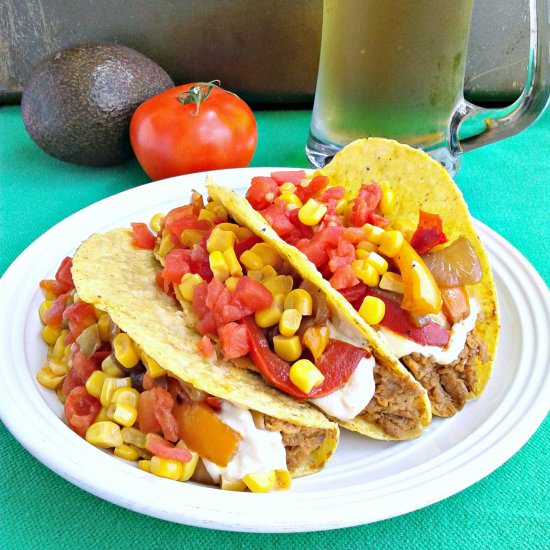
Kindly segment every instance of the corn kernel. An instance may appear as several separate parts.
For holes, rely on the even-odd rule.
[[[388,269],[388,262],[381,256],[375,252],[371,252],[368,257],[368,261],[375,269],[379,275],[383,275]]]
[[[165,258],[170,251],[175,248],[175,245],[171,238],[171,234],[166,232],[161,238],[158,249],[158,253],[161,258]]]
[[[49,357],[54,360],[60,360],[64,359],[65,355],[66,345],[66,338],[69,331],[65,329],[62,329],[51,350]]]
[[[372,243],[379,244],[385,231],[380,227],[372,225],[368,223],[362,227],[366,239]]]
[[[56,389],[62,382],[64,378],[64,375],[56,375],[53,373],[48,365],[46,365],[39,370],[37,374],[37,379],[40,384],[45,387],[49,389]]]
[[[264,264],[261,258],[256,254],[249,249],[243,252],[240,257],[240,262],[249,270],[261,270]]]
[[[362,250],[370,253],[376,251],[377,245],[368,241],[362,241],[356,246],[356,251]]]
[[[139,355],[131,338],[125,333],[118,333],[113,340],[113,349],[115,357],[122,366],[126,368],[133,368],[139,363]]]
[[[363,301],[359,309],[359,313],[361,316],[368,324],[373,325],[380,323],[384,317],[385,313],[385,303],[380,299],[376,297],[370,296],[366,296]]]
[[[111,402],[115,404],[122,404],[137,408],[139,397],[139,392],[135,388],[131,387],[122,387],[116,389],[111,398]],[[100,372],[99,370],[94,372]]]
[[[290,379],[294,385],[307,394],[315,387],[323,383],[325,377],[324,376],[314,363],[307,359],[300,359],[291,366],[289,373]]]
[[[262,328],[267,328],[276,325],[279,321],[282,315],[284,303],[284,295],[275,295],[271,306],[261,311],[255,313],[255,321],[258,326]]]
[[[164,215],[161,213],[155,213],[151,218],[149,222],[149,225],[152,230],[156,233],[158,233],[161,229],[161,225],[164,219]]]
[[[102,406],[99,411],[95,419],[95,422],[99,422],[111,420],[107,414],[107,408]]]
[[[395,257],[400,251],[404,241],[403,235],[400,231],[396,230],[389,230],[391,231],[386,231],[380,240],[379,245],[378,252],[383,255],[389,258]]]
[[[225,479],[222,476],[221,478],[220,486],[222,490],[235,491],[245,491],[247,487],[243,480],[230,481]]]
[[[70,366],[66,362],[62,361],[57,361],[49,358],[47,365],[55,376],[63,376],[67,375],[70,370]]]
[[[101,369],[105,374],[108,377],[116,378],[120,378],[124,376],[124,372],[112,354],[111,354],[103,360],[101,365]]]
[[[274,350],[276,354],[284,360],[289,362],[296,361],[302,355],[302,346],[299,337],[295,335],[288,337],[280,335],[274,335],[273,340]]]
[[[259,472],[251,474],[248,474],[243,477],[243,481],[251,492],[262,493],[268,492],[272,490],[276,482],[276,476],[274,470],[269,472]]]
[[[135,422],[137,418],[137,410],[135,407],[128,405],[124,403],[112,403],[107,409],[107,414],[110,419],[116,422],[120,425],[126,427],[131,427]]]
[[[44,315],[51,307],[53,303],[53,301],[49,300],[44,300],[39,307],[39,315],[40,319],[43,324],[47,324],[46,323],[44,319]]]
[[[110,318],[108,314],[103,312],[99,314],[97,323],[100,339],[104,342],[110,341],[112,329],[112,323]]]
[[[285,299],[284,305],[284,309],[296,309],[303,316],[312,315],[312,298],[310,294],[306,290],[298,288],[293,290],[289,292]]]
[[[281,294],[285,296],[292,290],[294,282],[291,275],[278,275],[261,282],[274,295]]]
[[[212,231],[207,241],[207,249],[209,253],[216,251],[223,252],[228,249],[234,247],[236,236],[232,231],[226,231],[222,229],[217,225]]]
[[[232,223],[225,222],[217,225],[217,227],[226,231],[230,231],[234,233],[238,241],[241,241],[248,238],[252,236],[252,232],[245,227]]]
[[[303,204],[299,197],[296,194],[292,193],[283,193],[279,196],[279,200],[280,199],[287,203],[287,205],[291,205],[295,207],[300,208],[304,205]]]
[[[390,272],[385,272],[381,278],[379,283],[379,287],[385,290],[402,294],[404,293],[404,287],[403,282],[401,277],[398,273]]]
[[[368,259],[370,252],[368,252],[365,250],[360,249],[356,249],[356,258],[362,260]]]
[[[162,458],[157,456],[152,456],[150,463],[150,469],[151,473],[160,477],[177,480],[181,477],[183,469],[183,465],[180,461]]]
[[[235,292],[240,277],[237,277],[233,276],[226,279],[225,284],[227,289],[231,292]]]
[[[215,278],[222,281],[226,279],[230,276],[229,267],[228,267],[223,254],[221,251],[212,251],[209,256],[209,262],[210,268]]]
[[[205,281],[199,274],[186,273],[182,277],[181,281],[177,288],[183,299],[190,302],[194,299],[193,298],[194,288]]]
[[[242,266],[240,264],[237,258],[235,251],[232,246],[223,252],[224,258],[229,270],[231,276],[242,276],[243,274]]]
[[[382,182],[381,185],[382,191],[382,195],[379,206],[381,211],[384,216],[387,216],[392,213],[394,205],[395,199],[395,195],[393,191],[387,182]]]
[[[294,309],[285,309],[283,312],[279,321],[279,332],[284,336],[293,336],[299,328],[302,320],[302,316],[298,310]]]
[[[120,428],[117,424],[111,421],[102,421],[98,422],[95,422],[89,426],[86,432],[86,440],[93,445],[104,448],[116,447],[123,444]]]
[[[339,199],[336,204],[336,213],[340,215],[344,213],[347,206],[347,202],[345,198],[341,198],[343,199]]]
[[[277,270],[282,263],[281,259],[279,255],[275,249],[271,245],[261,242],[263,243],[258,243],[252,246],[249,250],[261,258],[263,266],[270,266],[274,269]]]
[[[209,211],[213,212],[216,216],[215,220],[227,220],[228,216],[227,211],[221,203],[217,201],[211,201],[204,207]]]
[[[106,377],[104,372],[100,370],[94,370],[88,378],[85,384],[86,391],[91,395],[99,399],[101,395],[102,388]]]
[[[182,464],[182,473],[179,480],[184,482],[189,480],[193,475],[196,469],[198,463],[199,457],[198,453],[190,451],[191,455],[191,459],[187,462]],[[187,448],[185,444],[180,440],[176,445],[176,447],[181,448]]]
[[[287,489],[291,487],[292,482],[290,474],[287,470],[275,470],[276,478],[276,490],[283,490]]]
[[[118,457],[126,460],[133,461],[137,461],[139,457],[139,454],[136,449],[128,445],[122,444],[114,448],[114,454]]]
[[[263,277],[263,267],[262,269],[248,270],[247,271],[247,276],[248,276],[258,281],[262,281]]]
[[[46,343],[53,346],[60,335],[62,329],[59,327],[53,327],[49,325],[45,325],[42,330],[42,338]]]
[[[275,269],[272,265],[264,265],[264,266],[261,270],[261,280],[267,280],[278,275],[277,271]]]
[[[100,401],[102,406],[107,407],[111,404],[113,396],[117,388],[124,387],[131,387],[131,380],[129,377],[123,378],[116,378],[106,377],[103,383],[100,396]]]
[[[327,206],[319,202],[312,198],[310,198],[300,209],[298,213],[298,218],[304,225],[313,226],[318,224],[327,212]]]
[[[364,283],[369,286],[377,286],[379,281],[379,276],[374,266],[370,264],[368,260],[356,260],[352,262],[352,268],[356,276]]]
[[[200,242],[205,236],[205,232],[201,230],[188,228],[183,230],[180,237],[180,240],[183,246],[187,248],[192,248],[196,244]]]
[[[293,183],[289,182],[284,182],[279,188],[281,194],[287,194],[294,193],[296,189],[296,187]]]
[[[151,461],[149,460],[139,460],[138,463],[138,468],[142,470],[150,473],[151,471]]]
[[[47,301],[51,301],[53,302],[57,297],[57,295],[51,291],[49,290],[45,290],[47,291],[43,291],[45,300]]]
[[[167,373],[152,357],[142,351],[141,356],[141,360],[145,367],[148,373],[151,378],[157,378]]]
[[[124,443],[135,446],[141,448],[145,448],[146,444],[146,435],[138,429],[134,427],[122,427],[121,432],[122,438]]]
[[[311,352],[316,362],[321,357],[324,352],[329,341],[329,330],[327,326],[313,326],[306,329],[302,337],[302,342]]]
[[[215,213],[204,208],[202,209],[201,209],[197,218],[201,221],[205,220],[213,224],[215,223],[216,217]]]

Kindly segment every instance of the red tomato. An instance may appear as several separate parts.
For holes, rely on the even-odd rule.
[[[40,281],[39,285],[41,289],[45,292],[51,292],[57,296],[68,292],[71,288],[65,282],[59,281],[55,279],[45,279]]]
[[[255,235],[246,238],[241,241],[237,242],[234,247],[236,255],[239,257],[245,251],[249,249],[255,244],[262,242],[262,239]]]
[[[337,187],[332,187],[323,192],[319,198],[320,202],[326,203],[330,200],[339,200],[343,198],[345,194],[345,190],[343,186],[335,186]]]
[[[68,286],[68,290],[74,288],[74,284],[71,271],[72,265],[72,259],[69,257],[65,257],[62,261],[56,273],[55,278],[58,282],[63,283]]]
[[[280,236],[284,238],[292,232],[295,227],[289,219],[287,211],[284,204],[275,203],[260,211],[262,215],[275,231]]]
[[[257,312],[267,308],[273,303],[273,296],[269,290],[261,283],[252,278],[247,276],[242,276],[238,282],[234,294],[239,303],[253,312]]]
[[[201,275],[204,280],[209,281],[214,277],[210,267],[209,260],[209,255],[207,249],[207,240],[206,238],[195,244],[191,250],[190,261],[191,272]]]
[[[313,235],[312,239],[308,241],[304,241],[297,245],[300,250],[318,267],[322,266],[329,259],[328,254],[328,249],[337,247],[339,240],[343,233],[343,228],[339,226],[334,227],[328,227],[317,232]]]
[[[144,171],[154,180],[188,173],[225,168],[244,167],[250,163],[257,144],[257,129],[253,113],[246,103],[237,96],[210,83],[189,83],[165,91],[142,103],[133,114],[130,125],[130,140],[135,154]]]
[[[354,286],[360,282],[350,265],[345,265],[337,269],[329,280],[333,288],[340,290],[345,288]]]
[[[85,437],[87,429],[94,421],[101,407],[100,402],[94,397],[87,392],[84,386],[74,387],[67,397],[64,407],[65,415],[70,427],[82,437]]]
[[[295,193],[300,199],[304,204],[310,198],[315,197],[322,191],[325,189],[329,182],[328,176],[318,175],[313,177],[307,186],[303,187],[301,186],[297,186]]]
[[[95,311],[93,306],[84,302],[76,302],[64,310],[63,319],[68,320],[68,325],[71,336],[75,339],[88,327],[96,323],[97,319],[95,315]]]
[[[231,322],[217,329],[220,342],[224,355],[228,359],[232,359],[244,356],[248,354],[249,350],[248,334],[245,326],[234,322]]]
[[[72,368],[77,372],[79,377],[85,384],[89,377],[94,371],[98,369],[98,365],[94,359],[86,357],[86,355],[80,351],[78,351],[72,354]]]
[[[156,238],[145,223],[131,223],[132,228],[133,232],[132,237],[132,244],[136,247],[150,250],[154,249]]]
[[[421,255],[425,254],[435,246],[446,242],[447,238],[442,229],[442,220],[440,216],[436,214],[432,214],[419,210],[419,220],[418,225],[410,241],[411,246]]]
[[[191,460],[192,456],[188,449],[184,448],[176,447],[158,435],[153,433],[150,433],[147,438],[147,450],[154,455],[162,458],[181,461],[185,463]]]
[[[165,266],[162,272],[162,276],[164,280],[177,284],[179,284],[184,274],[189,273],[191,270],[189,263],[190,257],[190,253],[188,250],[180,249],[173,249],[166,255],[165,262]]]
[[[277,171],[270,174],[273,179],[280,185],[284,183],[289,182],[295,185],[299,184],[302,180],[306,178],[306,174],[304,170],[298,170],[296,171]]]
[[[157,433],[161,431],[160,425],[156,417],[154,407],[156,399],[156,395],[154,389],[144,391],[140,394],[138,402],[138,408],[137,425],[140,430],[145,433]]]
[[[207,335],[203,335],[202,339],[197,342],[197,346],[201,354],[205,357],[209,357],[213,355],[215,351],[215,348],[211,340]]]
[[[44,320],[47,325],[55,327],[61,327],[63,318],[63,313],[66,307],[67,302],[70,297],[70,294],[62,294],[55,299],[49,309],[44,313]]]
[[[358,227],[363,225],[368,222],[369,214],[374,212],[378,205],[382,196],[382,191],[380,185],[376,183],[370,184],[362,184],[358,194],[354,201],[350,215],[350,225]]]
[[[67,376],[63,380],[63,382],[61,390],[64,396],[68,396],[74,388],[85,385],[80,378],[76,370],[71,368]]]
[[[246,199],[249,201],[253,208],[258,210],[266,208],[272,203],[275,198],[279,196],[280,192],[277,182],[273,179],[269,177],[257,176],[259,177],[252,177],[251,184],[246,194]]]
[[[149,391],[154,392],[155,398],[154,404],[153,406],[155,417],[159,424],[166,440],[174,442],[178,440],[178,427],[175,419],[172,413],[172,409],[174,405],[174,400],[168,391],[158,386]]]

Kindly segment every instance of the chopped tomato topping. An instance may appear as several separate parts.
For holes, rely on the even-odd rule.
[[[255,244],[262,242],[262,239],[254,235],[250,235],[252,236],[246,238],[241,241],[237,242],[234,247],[237,258],[245,251],[249,249]]]
[[[156,417],[155,410],[156,394],[153,388],[145,391],[140,394],[138,402],[138,408],[137,425],[140,430],[145,433],[159,433],[161,430],[160,424]]]
[[[202,339],[197,342],[197,346],[201,354],[205,357],[209,357],[213,355],[215,351],[215,348],[211,340],[207,335],[203,335]]]
[[[340,238],[343,234],[343,227],[327,227],[316,232],[310,240],[305,240],[300,242],[296,245],[318,268],[329,260],[328,249],[337,247]]]
[[[218,328],[218,334],[220,342],[224,355],[228,359],[232,359],[245,356],[249,353],[249,344],[247,330],[245,326],[235,322],[231,322]]]
[[[132,231],[132,243],[135,247],[152,250],[155,246],[156,238],[149,228],[146,223],[131,223]]]
[[[279,187],[276,180],[270,177],[259,176],[252,178],[251,183],[246,195],[247,200],[249,201],[253,208],[260,210],[269,206],[280,193]]]
[[[350,215],[350,224],[354,226],[359,227],[368,222],[369,214],[374,213],[382,197],[382,191],[380,185],[376,183],[362,185],[356,198],[354,199],[352,209]]]
[[[285,205],[279,203],[275,203],[260,211],[262,215],[280,237],[285,237],[293,232],[294,226],[290,220]]]
[[[319,198],[319,202],[327,203],[331,200],[335,200],[337,201],[341,199],[345,196],[345,190],[343,186],[335,186],[337,187],[332,187],[324,191]]]
[[[248,276],[242,276],[238,282],[235,291],[235,297],[241,305],[253,312],[261,311],[269,307],[273,301],[273,296],[269,290],[260,282]]]
[[[345,238],[340,239],[336,248],[328,250],[328,254],[330,259],[329,264],[329,269],[334,273],[339,269],[345,266],[349,266],[356,258],[355,251],[355,247]]]
[[[204,282],[194,287],[193,291],[193,295],[192,306],[195,313],[200,318],[204,317],[209,310],[208,306],[206,304],[206,298],[208,293],[209,283]]]
[[[333,288],[340,290],[348,287],[352,287],[360,282],[352,269],[351,265],[347,265],[338,268],[330,278],[329,281]]]
[[[55,278],[58,282],[66,284],[69,290],[70,289],[74,288],[74,284],[71,271],[72,265],[72,259],[69,257],[65,257],[62,261],[56,273]]]
[[[66,293],[59,296],[53,302],[48,310],[44,314],[44,320],[47,325],[55,327],[61,327],[63,318],[63,313],[67,306],[67,303],[70,298],[70,294]]]
[[[87,429],[94,421],[101,407],[101,403],[87,392],[84,386],[79,386],[72,389],[67,396],[64,406],[65,415],[68,423],[71,428],[82,437],[85,437]]]
[[[207,249],[207,239],[205,238],[193,246],[191,250],[189,263],[190,263],[191,272],[200,275],[204,280],[209,281],[213,278],[213,274],[210,268],[209,261],[209,255]]]
[[[419,220],[418,225],[410,241],[411,246],[421,255],[425,254],[435,246],[446,242],[447,238],[442,229],[442,220],[440,216],[419,210]]]
[[[185,463],[191,460],[192,456],[188,449],[180,447],[176,447],[155,433],[151,433],[147,435],[146,443],[146,447],[149,452],[156,456],[167,459],[180,461]]]
[[[155,417],[159,424],[165,439],[174,442],[178,440],[178,429],[176,421],[172,413],[172,409],[174,405],[174,400],[168,391],[156,385],[151,391],[154,392],[155,398],[153,408]]]
[[[295,185],[299,184],[302,180],[306,178],[306,174],[304,170],[298,170],[296,171],[277,171],[271,173],[271,177],[280,185],[284,183],[289,182]]]
[[[68,325],[71,337],[74,341],[86,328],[96,323],[97,319],[95,315],[95,311],[93,306],[87,303],[79,301],[66,308],[63,314],[63,319],[68,320]]]
[[[164,268],[162,271],[162,276],[165,280],[175,284],[179,284],[183,276],[191,271],[190,264],[190,252],[187,250],[177,248],[172,250],[166,255]]]
[[[51,292],[57,296],[59,296],[71,290],[71,288],[67,283],[53,279],[42,279],[39,284],[40,288],[45,292]]]
[[[98,363],[92,358],[86,357],[86,355],[80,351],[77,351],[72,354],[72,368],[77,372],[79,377],[81,381],[85,383],[93,372],[99,368]]]
[[[329,182],[329,177],[322,175],[314,176],[308,184],[304,186],[300,185],[296,187],[295,193],[300,199],[304,204],[309,199],[315,197],[323,191],[327,186]]]
[[[80,378],[76,370],[76,369],[71,368],[69,372],[65,377],[63,381],[61,389],[62,393],[65,397],[69,395],[73,389],[80,386],[84,386],[83,382]]]

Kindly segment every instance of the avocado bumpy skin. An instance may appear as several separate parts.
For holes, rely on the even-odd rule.
[[[129,125],[132,114],[139,105],[154,95],[174,86],[172,79],[160,66],[137,51],[121,45],[109,43],[89,43],[73,46],[54,53],[41,62],[33,71],[23,90],[21,105],[24,124],[33,141],[48,154],[61,160],[78,164],[96,166],[107,166],[121,162],[133,156],[129,140]]]

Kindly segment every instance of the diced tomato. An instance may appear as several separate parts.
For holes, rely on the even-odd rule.
[[[157,420],[154,407],[156,399],[156,394],[153,388],[142,392],[139,397],[138,404],[138,408],[137,425],[140,430],[145,433],[159,433],[161,430],[160,424]]]
[[[58,282],[65,284],[68,288],[68,290],[74,288],[74,284],[71,271],[72,265],[72,259],[69,257],[65,257],[62,261],[56,273],[55,278]]]
[[[178,440],[178,429],[176,421],[172,413],[172,410],[174,406],[174,400],[168,391],[156,385],[151,391],[154,392],[155,398],[153,408],[155,417],[159,424],[165,439],[174,442]]]
[[[226,359],[232,359],[245,356],[249,351],[249,346],[247,330],[244,325],[232,322],[218,328],[218,334],[223,353]]]
[[[289,182],[295,185],[299,184],[302,180],[306,178],[306,172],[303,170],[298,170],[296,171],[277,171],[271,173],[271,177],[280,185],[284,183]]]
[[[288,235],[285,240],[290,241],[291,237],[295,241],[302,238],[311,239],[313,235],[313,228],[304,224],[300,221],[298,216],[299,210],[298,208],[288,211],[288,217],[294,228],[291,234]]]
[[[334,274],[339,269],[343,267],[348,266],[356,259],[355,251],[355,247],[349,242],[344,238],[340,239],[336,248],[328,251],[329,259],[330,257],[329,268]]]
[[[206,304],[206,298],[208,293],[209,283],[204,282],[194,287],[193,291],[193,295],[192,306],[195,313],[199,318],[203,318],[209,310],[208,306]]]
[[[63,313],[67,306],[67,303],[70,298],[70,294],[66,293],[59,296],[55,299],[48,310],[44,314],[44,320],[47,325],[54,327],[61,327],[63,318]]]
[[[176,447],[155,433],[149,433],[146,440],[147,441],[146,446],[147,450],[154,455],[166,459],[175,460],[186,463],[191,460],[192,456],[188,449],[181,447]]]
[[[62,384],[61,390],[64,396],[68,396],[73,389],[80,386],[84,385],[83,381],[80,378],[76,370],[71,368],[69,372],[65,377]]]
[[[220,297],[226,288],[224,284],[218,279],[214,278],[208,284],[205,304],[209,310],[214,310],[217,304]]]
[[[221,409],[222,405],[222,401],[220,398],[213,396],[207,396],[205,400],[205,403],[210,407],[218,413]]]
[[[328,261],[328,249],[337,247],[339,240],[343,234],[343,229],[340,225],[336,227],[327,227],[316,232],[313,236],[311,240],[301,242],[296,245],[318,268]]]
[[[377,226],[383,228],[387,227],[389,225],[390,221],[386,218],[380,215],[373,212],[371,212],[368,216],[367,221],[369,224]]]
[[[165,280],[162,276],[162,270],[156,273],[155,279],[157,287],[159,288],[169,296],[174,297],[175,293],[173,288],[173,284],[169,281]]]
[[[85,437],[87,429],[94,421],[101,407],[101,403],[87,392],[84,386],[80,386],[72,389],[67,396],[64,406],[65,415],[68,423],[71,428],[82,437]]]
[[[71,288],[67,283],[53,279],[44,279],[40,281],[39,285],[43,292],[50,292],[58,296],[59,296],[71,290]]]
[[[184,402],[175,406],[174,413],[179,429],[179,436],[190,449],[198,453],[201,457],[211,461],[222,467],[226,467],[236,451],[239,443],[242,438],[240,434],[225,423],[220,418],[208,405],[197,402],[192,403]]]
[[[279,196],[280,191],[276,180],[270,177],[259,176],[252,178],[251,185],[246,193],[246,197],[254,209],[259,210],[266,208],[272,203],[275,198]]]
[[[356,198],[354,199],[349,221],[352,226],[360,227],[368,221],[369,214],[374,212],[378,205],[382,196],[382,191],[380,185],[376,183],[362,185]]]
[[[247,308],[252,312],[257,312],[267,308],[273,303],[273,296],[269,290],[260,282],[248,276],[244,276],[239,279],[235,291],[235,297],[241,305]]]
[[[202,335],[215,334],[218,324],[214,315],[213,311],[209,311],[201,318],[200,318],[196,325],[196,330]]]
[[[326,188],[329,182],[329,177],[322,175],[318,175],[313,177],[309,183],[305,187],[300,185],[296,187],[295,193],[300,199],[304,204],[310,198],[316,197],[319,194]]]
[[[75,340],[83,331],[83,330],[95,323],[97,320],[93,306],[87,303],[79,301],[66,308],[63,314],[63,319],[68,320],[68,325],[71,337]]]
[[[99,368],[99,366],[93,358],[88,358],[85,354],[80,351],[76,351],[76,352],[72,354],[72,368],[77,372],[80,379],[85,383],[93,372]]]
[[[294,226],[288,216],[288,212],[285,206],[281,204],[275,203],[260,211],[260,213],[279,236],[283,238],[293,232]]]
[[[410,241],[411,246],[421,255],[425,254],[435,246],[446,242],[447,238],[442,229],[442,220],[440,216],[419,210],[419,220],[418,225]]]
[[[347,228],[344,228],[343,234],[345,240],[352,244],[357,244],[365,240],[365,234],[361,228],[355,227],[351,227]]]
[[[155,246],[156,238],[151,231],[148,226],[144,223],[131,223],[132,231],[132,243],[135,247],[152,250]]]
[[[343,198],[345,194],[345,190],[343,186],[332,187],[325,190],[319,198],[319,202],[327,203],[332,200],[338,201]]]
[[[172,250],[166,255],[164,268],[162,272],[162,276],[165,280],[175,284],[179,284],[184,274],[189,273],[191,270],[189,263],[190,259],[190,251],[177,248]]]
[[[352,269],[351,265],[346,265],[337,269],[329,280],[330,284],[336,289],[340,290],[348,287],[352,287],[356,285],[360,282]]]
[[[355,304],[355,302],[360,301],[359,306],[355,308],[358,309],[361,304],[363,299],[367,296],[368,292],[368,286],[361,282],[353,286],[339,289],[340,292],[350,303]]]
[[[254,235],[250,235],[252,236],[246,238],[241,241],[237,242],[234,247],[237,258],[245,251],[249,249],[255,244],[262,242],[262,239]]]
[[[191,197],[191,204],[193,209],[193,213],[198,216],[200,212],[204,207],[205,206],[202,194],[196,191],[193,191]]]
[[[215,353],[215,348],[211,340],[207,335],[203,335],[202,339],[197,342],[197,346],[201,354],[205,357],[210,357]]]
[[[209,255],[207,249],[207,239],[205,238],[191,248],[190,265],[192,273],[199,274],[204,280],[209,281],[213,278],[213,274],[210,268],[209,261]]]

